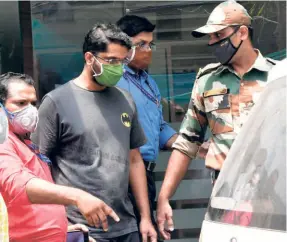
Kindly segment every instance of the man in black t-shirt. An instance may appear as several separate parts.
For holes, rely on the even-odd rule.
[[[145,137],[138,120],[136,108],[131,96],[124,90],[114,87],[122,75],[122,63],[131,47],[129,38],[113,25],[106,25],[100,24],[91,29],[85,38],[83,49],[85,64],[83,71],[79,76],[66,84],[49,93],[45,96],[39,109],[39,124],[32,140],[39,144],[40,150],[52,160],[52,172],[56,183],[79,188],[87,191],[107,203],[117,214],[120,219],[119,223],[114,221],[101,212],[98,213],[99,219],[88,219],[89,225],[75,206],[67,206],[68,219],[72,223],[82,223],[88,225],[91,234],[98,242],[115,241],[126,241],[135,242],[140,241],[137,225],[132,205],[128,197],[128,185],[130,180],[142,217],[140,228],[143,241],[150,237],[152,241],[156,241],[157,236],[151,222],[147,191],[145,168],[138,148],[145,143]],[[108,230],[104,231],[103,227],[108,222]]]

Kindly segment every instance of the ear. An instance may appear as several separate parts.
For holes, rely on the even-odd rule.
[[[85,61],[87,65],[91,65],[92,64],[94,60],[93,61],[94,57],[93,54],[90,52],[86,52],[84,55]]]
[[[243,40],[243,41],[248,39],[249,37],[249,32],[248,27],[244,26],[241,26],[238,32],[240,35],[240,39]]]

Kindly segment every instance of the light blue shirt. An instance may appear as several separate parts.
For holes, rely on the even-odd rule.
[[[130,79],[132,79],[141,85],[150,95],[154,97],[160,102],[161,100],[161,96],[156,83],[149,74],[143,71],[138,74],[133,71],[129,67],[125,66],[124,69],[129,78],[122,77],[118,83],[117,86],[126,90],[132,95],[136,105],[140,122],[146,136],[147,142],[144,146],[140,147],[140,151],[142,156],[145,161],[156,161],[157,157],[158,157],[159,149],[163,149],[168,140],[176,133],[163,119],[162,110],[162,106],[158,105],[154,102],[137,87]]]

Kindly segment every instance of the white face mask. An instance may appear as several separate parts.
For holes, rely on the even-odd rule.
[[[5,107],[5,110],[12,126],[13,126],[13,129],[14,133],[21,135],[34,132],[37,126],[39,120],[37,108],[29,104],[29,105],[21,110],[13,112],[9,112]]]

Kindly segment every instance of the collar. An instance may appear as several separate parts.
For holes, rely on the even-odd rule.
[[[147,72],[143,70],[142,70],[137,73],[128,66],[126,65],[124,65],[124,72],[126,72],[134,76],[138,77],[143,76],[145,78],[149,77],[148,76]]]
[[[215,75],[218,75],[224,71],[227,70],[232,73],[235,73],[233,69],[230,65],[220,65],[216,71],[215,70]]]
[[[276,64],[268,74],[268,81],[271,81],[284,77],[284,75],[286,79],[287,73],[286,67],[287,65],[287,60],[286,58],[282,60]]]
[[[261,71],[266,72],[270,71],[272,67],[270,64],[269,65],[267,59],[262,56],[261,52],[257,49],[254,50],[256,51],[258,55],[254,63],[248,71],[248,72],[254,68]]]
[[[130,66],[124,65],[124,72],[128,72],[129,74],[136,75],[136,72],[129,67]]]
[[[252,69],[256,69],[260,71],[266,72],[270,71],[272,67],[268,62],[266,58],[264,58],[260,51],[258,49],[254,49],[255,51],[258,55],[254,63],[249,69],[246,73],[250,72]],[[224,70],[228,70],[230,72],[235,73],[233,67],[229,65],[222,65],[216,70],[215,74],[217,75],[224,71]]]

